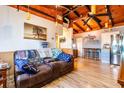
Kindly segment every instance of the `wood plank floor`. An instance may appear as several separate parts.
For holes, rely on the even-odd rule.
[[[90,60],[88,59],[78,58],[76,59],[75,60],[75,70],[70,73],[65,75],[44,86],[43,88],[120,88],[120,86],[117,82],[118,73],[119,67],[115,66],[111,66],[108,64],[103,64],[99,61]]]

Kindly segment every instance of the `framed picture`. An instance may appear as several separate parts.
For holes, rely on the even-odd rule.
[[[24,24],[24,39],[31,39],[38,40],[42,40],[46,41],[47,39],[47,29],[43,27],[34,25],[33,24],[25,23]]]
[[[66,41],[65,37],[60,37],[60,43],[62,43]]]

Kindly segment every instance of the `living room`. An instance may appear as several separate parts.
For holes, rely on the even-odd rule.
[[[124,17],[123,8],[124,10],[124,5],[0,5],[0,41],[0,77],[0,81],[1,87],[8,88],[70,88],[120,88],[124,86],[124,81],[123,48],[123,36],[124,25],[123,21]]]

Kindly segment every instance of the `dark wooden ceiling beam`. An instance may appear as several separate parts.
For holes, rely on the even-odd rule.
[[[70,10],[69,6],[65,5],[61,5],[62,7],[68,10]]]
[[[81,31],[85,32],[85,31],[78,23],[74,22],[75,25],[80,29],[81,29]]]
[[[33,8],[29,6],[29,10],[36,11],[34,12],[40,13],[51,18],[56,19],[55,17],[50,15],[46,13],[36,9],[37,8]],[[20,5],[21,7],[28,8],[28,6],[26,5]]]
[[[106,7],[106,10],[108,14],[109,18],[110,21],[112,26],[114,26],[114,24],[111,11],[110,10],[110,6],[108,5],[104,6]]]
[[[76,16],[79,17],[80,17],[80,15],[77,11],[73,11]]]
[[[95,21],[101,30],[102,26],[99,21],[98,23],[95,19],[94,21]]]
[[[87,22],[86,25],[91,31],[92,29],[92,28]],[[84,20],[82,18],[83,23],[84,25]]]
[[[75,29],[73,27],[73,31],[77,33],[80,33]]]
[[[92,17],[92,19],[96,22],[100,29],[102,28],[102,25],[100,24],[101,20],[100,20],[96,17]],[[97,22],[97,20],[98,20],[98,21]]]
[[[88,24],[86,24],[89,29],[92,30],[92,27]]]
[[[64,16],[68,15],[71,11],[74,12],[72,11],[76,11],[76,9],[80,6],[82,5],[76,5],[76,6],[72,8],[68,8],[64,6],[62,7],[65,7],[67,10],[67,12],[62,15]]]

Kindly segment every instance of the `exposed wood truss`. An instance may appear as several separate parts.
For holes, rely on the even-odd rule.
[[[75,33],[79,33],[77,30],[73,29],[73,30]]]
[[[30,5],[29,7],[29,11],[30,13],[35,15],[55,22],[56,20],[57,15],[60,15],[62,18],[62,20],[57,20],[57,22],[62,23],[68,23],[74,25],[72,24],[76,25],[72,28],[75,29],[75,33],[80,33],[80,31],[85,32],[88,28],[91,29],[87,31],[98,30],[104,28],[105,28],[105,23],[109,22],[109,26],[107,27],[119,26],[124,25],[124,5],[96,5],[96,13],[94,14],[92,14],[91,9],[91,5],[58,5],[56,9],[56,5]],[[9,5],[12,7],[16,8],[18,13],[20,10],[28,12],[28,6],[26,5]]]

